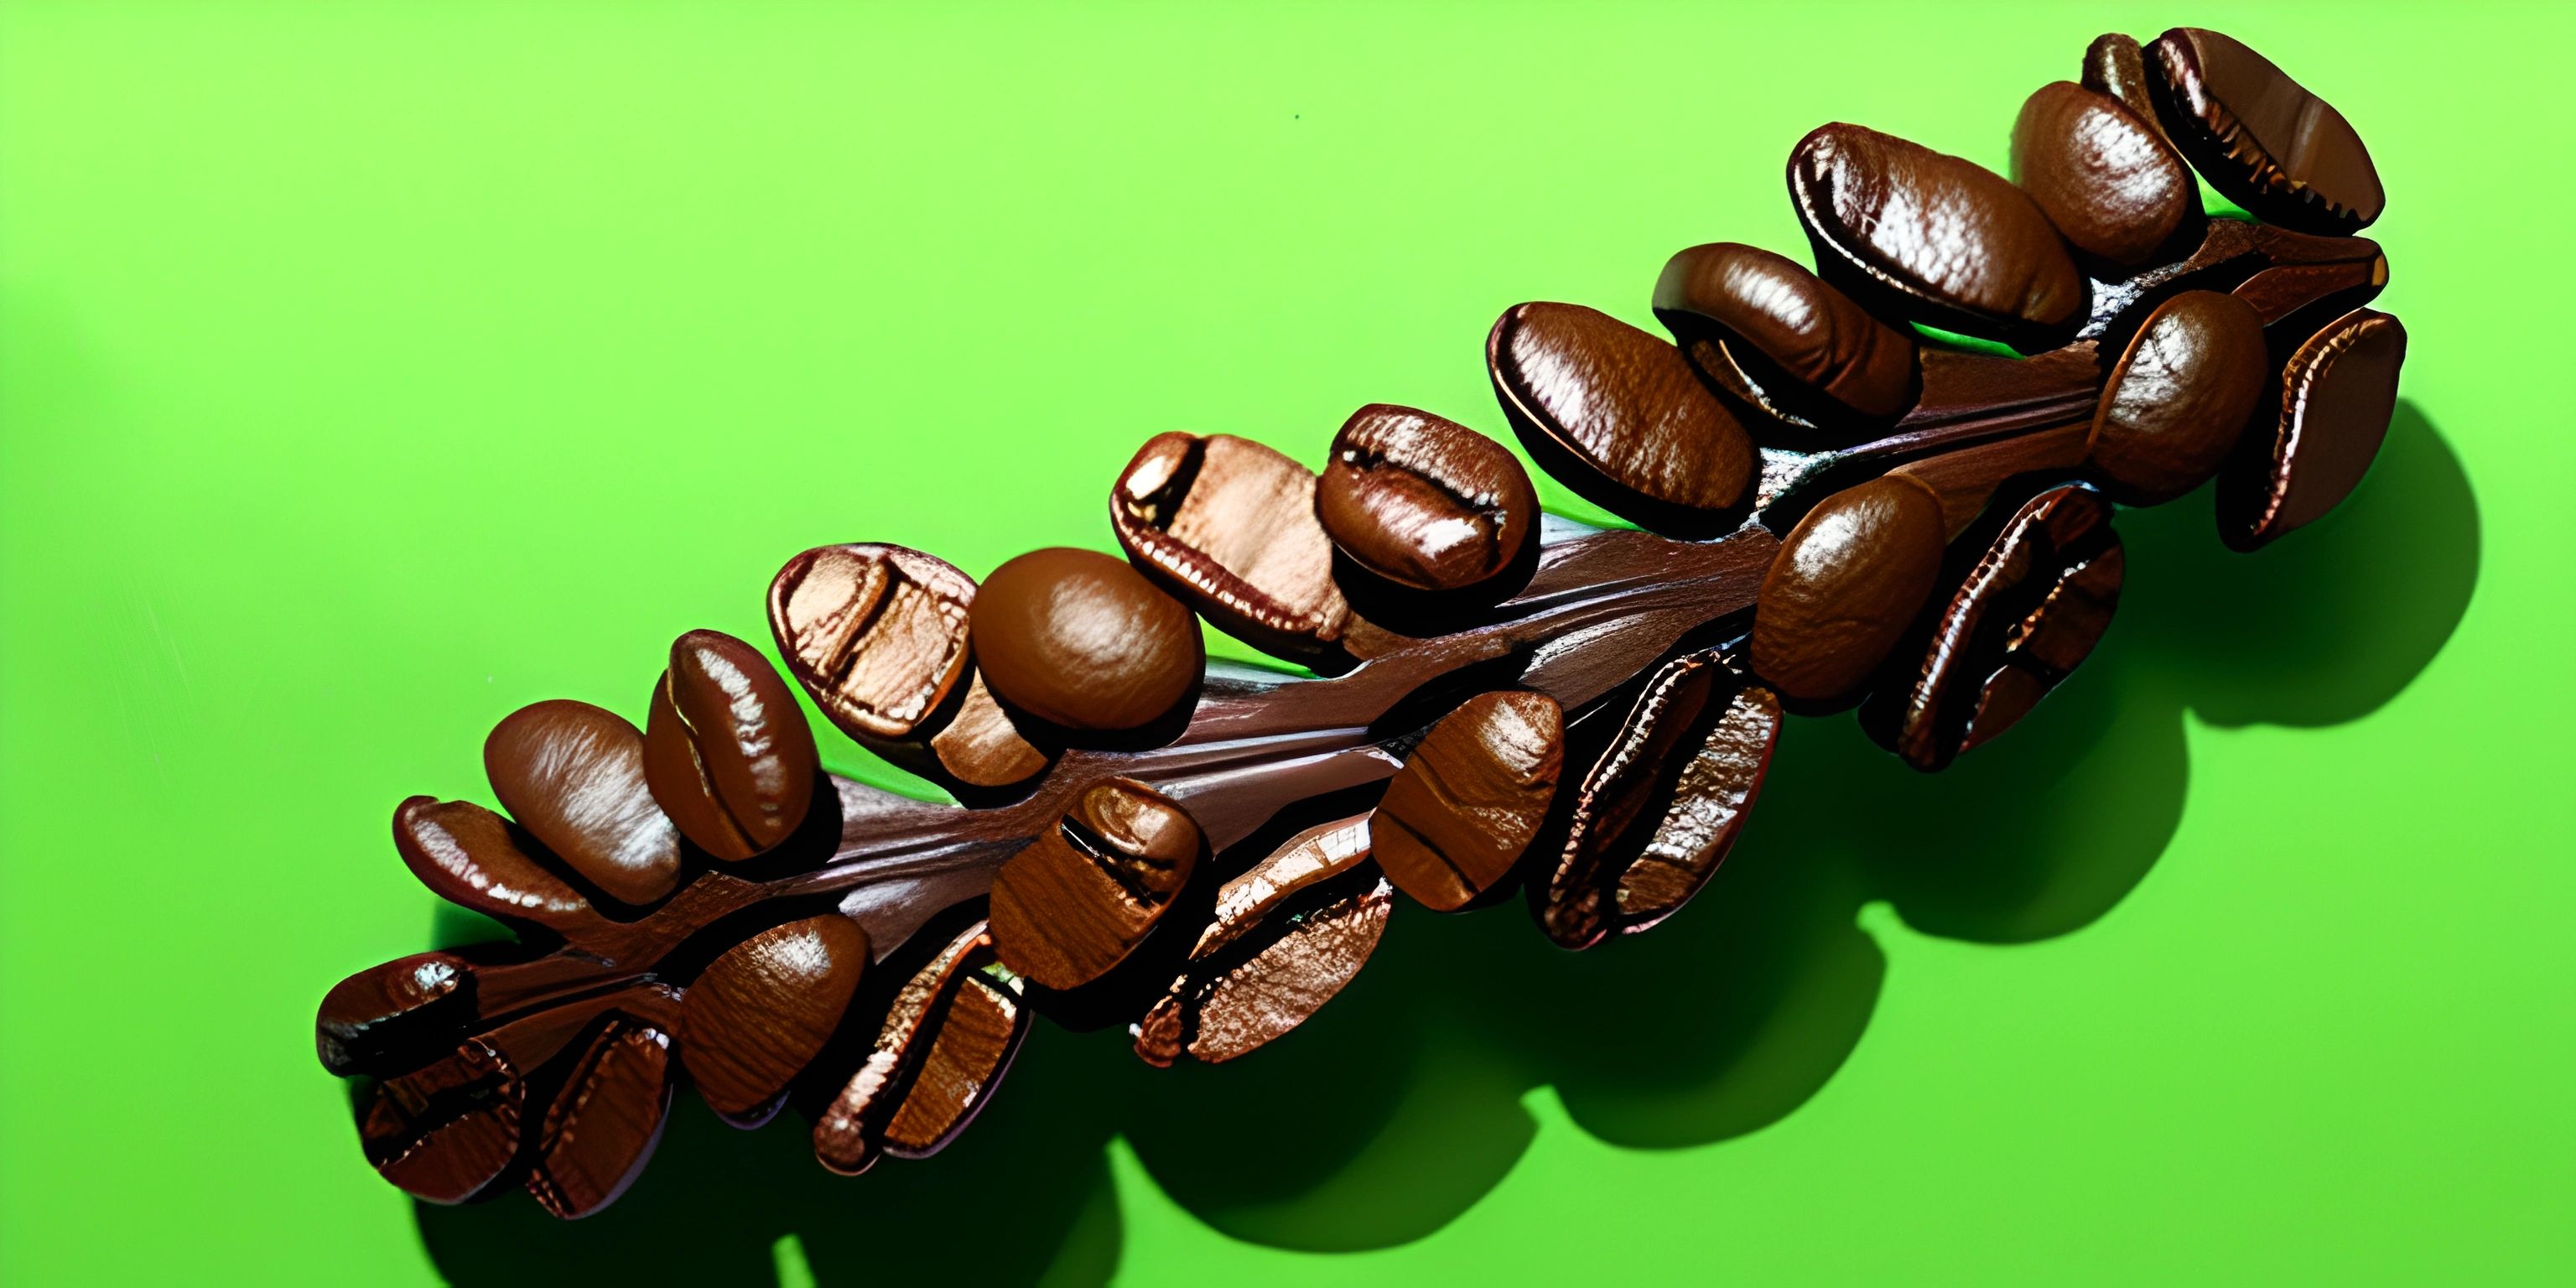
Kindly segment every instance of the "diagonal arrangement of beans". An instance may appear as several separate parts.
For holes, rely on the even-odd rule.
[[[2085,51],[2079,79],[2033,93],[2012,129],[2012,176],[1853,124],[1826,124],[1795,145],[1786,178],[1818,267],[1731,242],[1685,248],[1662,269],[1650,302],[1670,341],[1574,303],[1524,302],[1494,322],[1485,352],[1502,419],[1555,478],[1639,526],[1600,530],[1542,514],[1520,458],[1466,424],[1408,406],[1364,406],[1339,430],[1321,475],[1249,439],[1167,433],[1146,441],[1109,488],[1109,527],[1128,558],[1059,547],[1014,557],[980,583],[933,555],[879,543],[818,546],[786,561],[766,601],[785,678],[749,643],[706,629],[680,635],[636,725],[583,702],[543,701],[504,718],[484,747],[499,812],[416,796],[394,812],[396,851],[433,892],[513,927],[516,942],[413,954],[349,977],[322,1000],[316,1042],[325,1068],[353,1079],[362,1150],[386,1180],[433,1203],[476,1201],[517,1186],[566,1219],[610,1204],[644,1166],[682,1082],[739,1127],[796,1109],[824,1166],[845,1173],[937,1152],[996,1091],[1033,1019],[1128,1030],[1147,1064],[1233,1060],[1293,1030],[1356,976],[1402,902],[1450,913],[1522,898],[1541,933],[1570,950],[1656,926],[1706,885],[1749,820],[1785,717],[1846,712],[1906,763],[1931,772],[2003,733],[2083,660],[2111,623],[2124,573],[2117,507],[2167,503],[2211,481],[2222,540],[2250,552],[2324,515],[2360,482],[2391,419],[2406,333],[2367,304],[2388,281],[2384,255],[2357,233],[2385,204],[2371,160],[2349,123],[2262,56],[2217,32],[2177,28],[2149,45],[2107,34]],[[958,804],[913,802],[822,771],[796,686],[848,737],[949,788]],[[1311,679],[1240,671],[1206,661],[1201,622],[1313,669]],[[2204,212],[2194,170],[2254,218]],[[1950,342],[1927,327],[2011,346],[2019,358]]]

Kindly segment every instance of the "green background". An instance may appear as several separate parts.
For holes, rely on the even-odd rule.
[[[0,29],[0,1278],[10,1282],[548,1282],[607,1268],[704,1281],[1458,1279],[2564,1281],[2576,1264],[2576,983],[2568,785],[2571,436],[2565,383],[2566,11],[2439,6],[2010,7],[1387,5],[1278,9],[720,4],[10,4]],[[1744,844],[1703,900],[1660,932],[1575,958],[1549,949],[1516,913],[1398,916],[1372,968],[1306,1031],[1239,1066],[1150,1072],[1113,1036],[1040,1031],[992,1113],[947,1157],[844,1182],[813,1167],[794,1128],[735,1134],[685,1100],[652,1169],[617,1209],[566,1228],[524,1202],[422,1212],[371,1174],[309,1041],[313,1003],[340,975],[454,932],[390,852],[386,816],[410,792],[481,799],[479,739],[517,704],[570,695],[638,716],[669,637],[705,625],[764,642],[762,589],[785,555],[839,539],[914,543],[977,573],[1035,544],[1109,545],[1101,498],[1135,443],[1172,427],[1254,435],[1312,463],[1354,405],[1410,401],[1500,432],[1479,358],[1489,320],[1518,299],[1587,301],[1635,321],[1669,251],[1714,238],[1802,248],[1778,179],[1790,143],[1826,119],[1864,122],[2000,167],[2016,105],[2107,28],[2150,35],[2179,20],[2222,24],[2335,100],[2369,140],[2393,200],[2380,237],[2414,347],[2379,470],[2336,518],[2250,560],[2217,547],[2205,494],[2128,518],[2130,599],[2097,658],[2029,725],[1938,779],[1913,776],[1837,720],[1796,725]]]

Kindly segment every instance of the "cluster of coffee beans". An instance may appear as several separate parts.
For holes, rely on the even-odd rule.
[[[350,977],[325,997],[317,1029],[324,1064],[368,1081],[357,1103],[364,1150],[388,1180],[429,1201],[463,1202],[518,1184],[567,1218],[609,1203],[643,1166],[680,1081],[739,1126],[799,1108],[821,1163],[841,1173],[937,1151],[992,1094],[1036,1013],[1075,1027],[1124,1025],[1145,1062],[1232,1060],[1294,1029],[1355,977],[1402,897],[1444,913],[1522,896],[1543,933],[1570,949],[1655,926],[1707,884],[1748,819],[1786,715],[1850,710],[1895,755],[1932,771],[2008,729],[2088,655],[2112,619],[2124,570],[2115,507],[2170,502],[2212,479],[2223,539],[2249,551],[2320,517],[2359,482],[2392,415],[2404,330],[2362,306],[2388,279],[2378,246],[2353,236],[2384,204],[2368,155],[2341,116],[2237,41],[2185,28],[2148,45],[2102,36],[2071,81],[2032,94],[2012,131],[2012,177],[1852,124],[1820,127],[1792,149],[1787,185],[1818,267],[1733,242],[1688,247],[1665,264],[1651,299],[1671,342],[1577,304],[1518,304],[1486,336],[1499,410],[1533,460],[1638,529],[1595,530],[1544,516],[1518,456],[1464,424],[1409,406],[1363,406],[1340,429],[1321,474],[1246,438],[1168,433],[1146,441],[1109,488],[1110,531],[1127,558],[1063,547],[1016,556],[979,582],[931,554],[879,543],[824,546],[791,558],[769,586],[769,620],[788,675],[848,737],[947,786],[962,805],[908,803],[826,773],[794,691],[756,647],[710,630],[677,639],[642,728],[583,702],[538,702],[493,729],[484,756],[498,811],[418,797],[395,811],[396,849],[432,891],[515,927],[517,943],[417,954]],[[1208,665],[1202,624],[1314,669],[1316,679],[1249,678]],[[2194,170],[2257,219],[2204,212]],[[1927,327],[2012,346],[2019,359],[1934,340]]]

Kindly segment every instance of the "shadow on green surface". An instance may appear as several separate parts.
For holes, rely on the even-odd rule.
[[[590,1280],[738,1282],[771,1275],[776,1241],[792,1233],[822,1284],[970,1277],[979,1282],[1102,1282],[1115,1270],[1122,1237],[1103,1146],[1123,1134],[1170,1198],[1225,1234],[1274,1246],[1331,1251],[1384,1246],[1426,1237],[1470,1207],[1508,1172],[1536,1130],[1519,1103],[1531,1087],[1552,1085],[1584,1129],[1625,1147],[1680,1147],[1726,1140],[1780,1120],[1820,1089],[1854,1048],[1875,1006],[1885,961],[1857,914],[1880,899],[1921,932],[1981,942],[2023,942],[2069,933],[2102,916],[2143,879],[2176,831],[2189,782],[2183,713],[2220,725],[2325,726],[2366,716],[2400,693],[2440,650],[2465,612],[2480,566],[2477,504],[2457,458],[2415,405],[2402,402],[2373,475],[2337,514],[2249,559],[2218,544],[2206,493],[2119,520],[2131,565],[2119,622],[2086,667],[2017,731],[1937,776],[1920,776],[1871,746],[1849,718],[1793,722],[1746,838],[1693,907],[1658,930],[1573,956],[1553,949],[1513,910],[1451,918],[1405,909],[1362,977],[1304,1028],[1253,1058],[1223,1067],[1144,1068],[1116,1032],[1074,1035],[1039,1026],[1004,1093],[955,1147],[929,1165],[889,1164],[852,1181],[822,1172],[793,1121],[736,1133],[684,1096],[655,1162],[621,1203],[584,1222],[557,1224],[517,1197],[472,1209],[418,1208],[426,1248],[446,1275],[466,1285]]]

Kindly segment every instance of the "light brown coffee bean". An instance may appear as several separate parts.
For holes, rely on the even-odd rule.
[[[896,1151],[886,1132],[889,1123],[901,1112],[914,1084],[931,1075],[923,1065],[937,1045],[954,1001],[993,964],[992,935],[980,920],[957,932],[898,989],[872,1047],[816,1122],[812,1135],[817,1160],[830,1170],[849,1176],[864,1172],[883,1153]],[[984,977],[994,987],[968,1002],[970,1012],[984,1008],[1017,1010],[1007,1046],[996,1059],[958,1058],[933,1079],[945,1098],[957,1100],[960,1084],[973,1082],[971,1109],[991,1093],[1026,1027],[1025,1011],[1008,981]],[[961,1057],[989,1051],[991,1044],[968,1038],[958,1048]],[[990,1031],[981,1015],[966,1021],[975,1036]],[[917,1117],[909,1140],[922,1141]],[[990,1069],[975,1083],[974,1068],[986,1065]]]
[[[1751,667],[1790,701],[1822,709],[1852,698],[1908,627],[1937,582],[1946,533],[1940,500],[1929,487],[1904,475],[1891,475],[1849,488],[1817,503],[1784,540],[1759,592],[1750,650]]]
[[[967,663],[967,611],[976,591],[972,580],[944,561],[897,545],[851,544],[810,549],[789,560],[772,581],[768,607],[773,634],[788,668],[829,719],[855,739],[874,740],[907,739],[938,708],[961,679]]]
[[[2077,251],[2119,271],[2145,264],[2199,216],[2198,186],[2168,142],[2114,98],[2067,81],[2043,86],[2025,102],[2012,134],[2011,175]]]
[[[682,1007],[683,1060],[704,1101],[719,1115],[735,1122],[760,1122],[776,1109],[778,1097],[830,1039],[871,959],[870,941],[855,921],[836,912],[784,924],[755,934],[716,957],[687,989]]]
[[[1332,545],[1316,515],[1316,475],[1261,443],[1229,435],[1166,433],[1149,440],[1123,470],[1111,494],[1111,516],[1119,541],[1131,559],[1168,581],[1185,602],[1219,629],[1267,651],[1298,657],[1330,652],[1350,619],[1349,607],[1332,580]]]
[[[1501,316],[1487,338],[1487,365],[1498,399],[1525,446],[1566,485],[1630,519],[1657,526],[1734,506],[1744,499],[1756,468],[1755,448],[1739,422],[1699,380],[1675,346],[1588,307],[1541,302],[1517,305]]]
[[[1347,985],[1375,950],[1393,904],[1394,888],[1383,878],[1363,871],[1352,878],[1312,887],[1312,898],[1300,902],[1295,913],[1238,942],[1243,951],[1213,955],[1175,983],[1135,1027],[1136,1051],[1146,1063],[1166,1068],[1185,1053],[1203,1063],[1221,1063],[1255,1051],[1307,1021]]]
[[[719,632],[699,629],[680,636],[673,644],[668,667],[655,687],[645,733],[644,773],[655,800],[684,836],[720,860],[748,859],[783,842],[806,816],[818,770],[818,754],[811,731],[785,682],[751,644]]]
[[[1194,690],[1204,669],[1203,642],[1189,610],[1129,565],[1107,554],[1074,548],[1048,548],[1017,556],[997,568],[974,597],[971,614],[977,669],[995,696],[1036,717],[1071,730],[1118,731],[1142,727],[1173,712]]]
[[[993,882],[990,913],[995,950],[1005,966],[1050,990],[1070,990],[1097,979],[1123,960],[1154,927],[1195,870],[1205,844],[1200,828],[1179,806],[1145,784],[1128,779],[1109,779],[1087,788],[1059,824],[1003,863]]]
[[[986,971],[964,976],[940,1014],[940,1021],[909,1087],[881,1134],[884,1152],[899,1159],[929,1158],[955,1139],[988,1101],[1028,1031],[1031,1017],[1018,980]]]
[[[1658,279],[1653,298],[1654,312],[1686,350],[1705,344],[1722,345],[1721,362],[1700,358],[1696,363],[1705,374],[1737,368],[1763,399],[1806,421],[1827,424],[1878,424],[1893,420],[1912,405],[1920,387],[1916,346],[1910,337],[1882,322],[1798,263],[1766,250],[1736,243],[1716,243],[1689,248],[1671,257]]]
[[[2189,290],[2167,300],[2148,317],[2113,367],[2098,407],[2088,446],[2090,466],[2101,475],[2114,499],[2131,505],[2153,505],[2176,498],[2214,475],[2237,440],[2268,383],[2268,358],[2262,325],[2250,306],[2228,294]]]
[[[2218,32],[2177,27],[2164,33],[2148,51],[2148,63],[2164,124],[2181,151],[2217,190],[2260,219],[2301,232],[2348,235],[2376,220],[2384,208],[2385,194],[2366,147],[2344,117],[2257,52]]]
[[[1554,797],[1563,761],[1562,711],[1554,699],[1537,692],[1502,691],[1473,696],[1433,726],[1390,783],[1371,821],[1371,849],[1396,887],[1426,906],[1443,912],[1460,909],[1505,879],[1537,832]]]
[[[1047,756],[1027,740],[996,701],[979,670],[969,668],[968,685],[953,716],[928,740],[927,748],[942,770],[958,781],[973,787],[1000,788],[1026,781],[1046,767]]]
[[[2217,496],[2221,535],[2231,548],[2249,552],[2323,516],[2352,492],[2374,461],[2392,418],[2407,339],[2395,316],[2359,308],[2331,323],[2301,345],[2286,366],[2278,390],[2279,412],[2256,426],[2222,476]]]
[[[1373,404],[1353,413],[1336,437],[1316,494],[1316,515],[1334,545],[1361,567],[1400,586],[1423,591],[1456,591],[1486,582],[1514,566],[1534,540],[1540,511],[1526,470],[1506,448],[1462,425],[1409,407]]]

